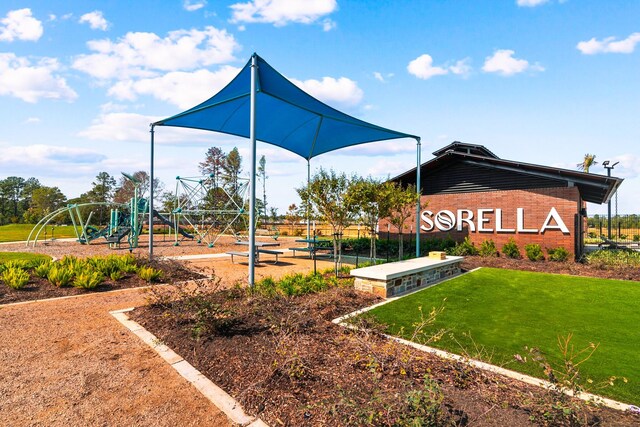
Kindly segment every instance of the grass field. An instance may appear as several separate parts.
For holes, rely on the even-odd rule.
[[[420,320],[419,306],[427,313],[433,307],[444,305],[444,311],[438,315],[433,329],[446,328],[449,332],[440,341],[432,345],[452,352],[486,360],[494,364],[542,378],[544,374],[538,364],[516,362],[513,355],[527,356],[525,346],[537,347],[544,352],[554,368],[561,366],[562,360],[558,345],[558,337],[573,334],[572,342],[576,351],[588,347],[590,343],[600,344],[593,356],[580,367],[583,380],[590,378],[595,382],[587,389],[592,392],[636,405],[640,403],[640,372],[638,368],[640,341],[640,282],[634,282],[496,269],[485,268],[399,299],[370,311],[380,321],[389,325],[389,333],[411,338],[415,322]],[[610,376],[627,377],[628,383],[617,381],[613,387],[600,388],[596,385],[605,383]],[[483,348],[479,358],[477,348]]]
[[[33,224],[11,224],[0,226],[0,242],[4,242],[25,241],[29,235],[34,226]],[[55,238],[64,238],[75,237],[75,234],[73,230],[73,226],[47,226],[46,229],[47,235],[47,239],[50,239],[52,231]],[[44,232],[39,236],[39,240],[44,238]]]
[[[48,255],[28,253],[16,252],[0,252],[0,264],[10,261],[21,260],[29,262],[42,259],[43,260],[47,260],[52,258]]]

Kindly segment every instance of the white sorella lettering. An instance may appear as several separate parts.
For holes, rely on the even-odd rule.
[[[493,209],[478,209],[478,232],[492,232],[494,228],[485,228],[484,224],[489,222],[491,218],[486,218],[484,214],[491,213],[495,210]]]
[[[430,217],[433,213],[430,210],[426,210],[421,213],[421,217],[422,221],[426,223],[426,225],[422,224],[420,228],[425,231],[432,231],[434,227],[434,223]]]

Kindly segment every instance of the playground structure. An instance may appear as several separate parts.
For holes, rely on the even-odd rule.
[[[179,234],[182,238],[193,239],[212,247],[223,233],[232,233],[237,239],[241,239],[248,229],[246,208],[249,179],[239,179],[233,180],[226,176],[212,174],[204,177],[176,177],[175,207],[169,214],[162,214],[154,209],[152,213],[154,220],[148,223],[159,222],[169,227],[169,235],[174,234],[174,246],[179,245]],[[47,225],[57,217],[67,214],[75,231],[77,241],[82,244],[88,244],[103,237],[111,248],[119,248],[125,238],[130,250],[138,247],[139,237],[142,232],[145,218],[149,214],[148,200],[139,194],[140,181],[131,175],[122,173],[134,186],[134,195],[127,203],[94,202],[90,203],[70,204],[47,215],[36,224],[27,238],[27,246],[36,244]],[[86,209],[105,206],[110,208],[109,224],[100,228],[91,224],[93,209],[86,216]]]
[[[192,177],[176,177],[175,206],[171,214],[173,220],[172,229],[176,230],[187,229],[192,230],[197,242],[213,247],[222,234],[231,233],[238,239],[242,239],[248,231],[248,213],[246,208],[249,204],[248,199],[249,180],[220,174],[210,174],[206,176]],[[175,232],[175,245],[179,245],[178,236]]]

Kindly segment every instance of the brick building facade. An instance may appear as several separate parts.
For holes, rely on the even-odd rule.
[[[606,203],[623,180],[617,178],[500,159],[483,146],[455,142],[433,153],[437,157],[421,165],[421,214],[420,223],[422,238],[449,236],[461,242],[467,236],[478,246],[485,240],[492,239],[499,249],[512,237],[521,248],[527,243],[538,243],[543,249],[563,247],[575,255],[581,254],[586,226],[586,202]],[[392,180],[405,184],[415,184],[416,172],[415,168]],[[415,229],[415,216],[406,223],[405,233]],[[380,230],[386,230],[388,226],[385,221],[381,221]]]

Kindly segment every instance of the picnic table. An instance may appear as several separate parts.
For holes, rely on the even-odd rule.
[[[277,264],[279,255],[283,254],[284,252],[276,250],[268,249],[263,249],[266,247],[276,247],[281,245],[276,242],[258,242],[254,242],[255,246],[255,261],[260,263],[260,254],[266,254],[275,255],[275,260],[274,264]],[[232,264],[234,256],[249,257],[249,251],[230,251],[226,253],[231,255]],[[251,242],[247,241],[236,241],[235,244],[240,245],[249,246]]]
[[[310,238],[306,239],[298,239],[294,242],[301,243],[307,243],[307,247],[301,247],[289,248],[293,253],[294,258],[295,256],[296,251],[304,252],[308,252],[310,258],[317,256],[317,251],[331,251],[333,247],[325,246],[323,245],[326,244],[331,243],[331,240],[314,238]],[[330,254],[326,254],[327,256]]]

